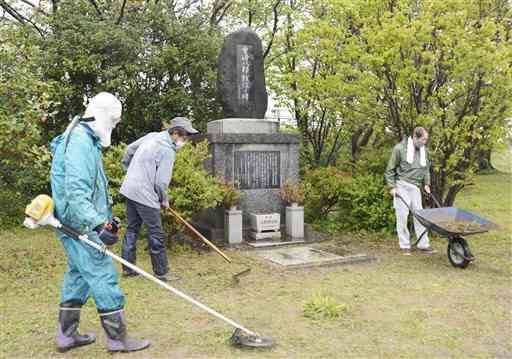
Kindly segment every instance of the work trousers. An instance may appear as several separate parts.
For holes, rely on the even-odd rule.
[[[125,303],[125,298],[121,289],[118,284],[118,277],[117,272],[113,264],[112,258],[100,252],[81,241],[58,232],[58,236],[62,243],[66,253],[68,261],[68,267],[64,277],[61,293],[61,304],[72,303],[80,306],[86,303],[90,295],[94,298],[98,311],[105,312],[122,309]],[[103,244],[95,232],[88,233],[88,238],[100,245]]]
[[[136,245],[140,230],[141,225],[146,224],[148,231],[148,243],[153,270],[157,276],[161,276],[167,274],[168,270],[168,260],[166,250],[164,243],[165,236],[162,225],[160,209],[149,207],[126,198],[127,227],[123,242],[122,253],[122,257],[126,260],[134,264],[136,263]],[[123,265],[123,270],[126,274],[133,272],[128,268]]]
[[[406,205],[400,198],[396,197],[394,199],[394,205],[396,216],[396,226],[400,248],[405,249],[411,249],[410,239],[410,235],[407,224],[408,223],[409,209]],[[406,202],[413,211],[423,209],[422,204],[422,198],[420,189],[416,185],[403,181],[399,180],[396,185],[395,190]],[[416,237],[419,239],[426,229],[415,217],[413,220]],[[417,245],[418,248],[423,249],[431,247],[430,246],[427,232],[425,233]]]

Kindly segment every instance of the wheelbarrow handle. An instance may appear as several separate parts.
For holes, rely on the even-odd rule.
[[[441,208],[442,206],[440,203],[440,202],[435,195],[431,192],[429,194],[433,200],[435,204],[438,208]]]
[[[402,201],[409,210],[410,211],[412,212],[412,209],[402,196],[396,192],[396,189],[395,192],[395,197],[396,197]]]
[[[407,207],[410,211],[412,211],[411,207],[410,207],[401,195],[396,192],[395,193],[395,197],[399,198]],[[434,201],[434,202],[438,208],[440,208],[442,207],[440,203],[437,198],[432,194],[434,193],[429,193],[429,194]]]

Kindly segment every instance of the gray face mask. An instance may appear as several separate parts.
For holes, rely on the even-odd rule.
[[[422,142],[416,141],[415,140],[414,145],[416,149],[420,149],[425,146],[421,143]]]

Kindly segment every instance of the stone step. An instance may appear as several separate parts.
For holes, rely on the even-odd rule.
[[[303,240],[298,239],[294,240],[260,240],[248,242],[246,242],[246,244],[254,248],[262,249],[269,248],[274,248],[286,246],[297,245],[303,244],[306,242]]]

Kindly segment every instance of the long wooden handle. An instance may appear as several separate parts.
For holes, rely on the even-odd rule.
[[[200,239],[205,243],[208,245],[220,255],[229,263],[231,263],[231,259],[226,255],[217,247],[211,242],[207,239],[191,225],[184,219],[174,210],[172,208],[168,207],[167,209],[172,215],[178,219],[188,228]]]

